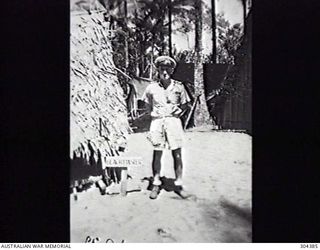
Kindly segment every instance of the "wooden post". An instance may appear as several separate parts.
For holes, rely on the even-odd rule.
[[[75,201],[76,201],[78,197],[77,196],[77,188],[75,187],[73,187],[73,196]]]
[[[106,192],[106,188],[107,188],[104,182],[102,181],[104,180],[99,180],[97,183],[99,189],[101,194],[104,195]]]
[[[199,96],[198,95],[195,99],[189,114],[188,115],[187,119],[184,126],[184,129],[186,129],[192,116],[192,115],[194,112],[196,104],[198,101]]]
[[[115,156],[109,157],[103,157],[102,164],[102,168],[111,167],[116,168],[120,168],[121,170],[120,190],[120,194],[123,196],[127,196],[127,188],[128,166],[133,167],[141,166],[141,157],[127,157]],[[128,164],[124,163],[124,160],[130,161],[132,162]]]
[[[229,100],[229,105],[228,109],[229,107],[228,111],[229,115],[228,113],[228,129],[232,129],[232,123],[233,125],[232,121],[232,117],[233,119],[232,114],[233,110],[232,106],[233,100],[232,94],[231,93]]]
[[[126,196],[127,194],[127,170],[128,172],[127,167],[123,168],[121,170],[121,183],[120,192],[122,196]]]

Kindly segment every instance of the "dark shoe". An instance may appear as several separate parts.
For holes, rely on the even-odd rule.
[[[181,198],[186,199],[190,197],[192,195],[188,193],[182,188],[184,187],[180,186],[179,185],[177,192],[176,192]]]
[[[157,198],[159,193],[160,193],[160,186],[153,186],[152,190],[149,197],[151,199],[156,199]]]

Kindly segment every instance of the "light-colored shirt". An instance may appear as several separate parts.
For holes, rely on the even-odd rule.
[[[156,118],[159,117],[168,117],[177,116],[181,113],[181,109],[177,109],[178,106],[190,102],[190,98],[183,85],[181,82],[171,79],[171,83],[169,85],[166,89],[158,81],[150,83],[147,87],[143,95],[142,100],[147,103],[152,107],[151,116]]]

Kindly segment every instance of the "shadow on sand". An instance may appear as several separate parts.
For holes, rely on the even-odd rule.
[[[252,242],[252,217],[250,208],[243,207],[228,200],[221,198],[214,202],[203,202],[199,205],[202,207],[202,215],[205,222],[210,229],[215,233],[218,238],[218,242],[231,243],[235,243]]]
[[[160,187],[160,190],[164,190],[168,192],[173,192],[175,193],[182,198],[187,198],[187,197],[182,195],[182,187],[180,186],[176,186],[174,183],[175,179],[171,178],[168,178],[164,176],[162,177],[160,177],[160,179],[162,183]],[[153,177],[145,177],[141,180],[143,181],[147,181],[149,182],[148,185],[147,190],[151,191],[153,187]]]
[[[233,214],[243,219],[249,223],[252,223],[252,214],[250,210],[249,209],[241,208],[238,206],[226,200],[222,200],[220,203],[221,207],[223,207],[224,208],[226,212]]]
[[[252,242],[252,214],[250,209],[241,207],[227,200],[224,199],[220,201],[220,206],[225,212],[227,218],[223,219],[234,229],[230,230],[225,230],[223,233],[224,242],[231,242],[235,243],[244,242]]]

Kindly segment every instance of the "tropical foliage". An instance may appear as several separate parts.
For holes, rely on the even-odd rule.
[[[137,77],[154,78],[155,74],[155,70],[153,64],[154,58],[159,55],[172,55],[178,62],[195,63],[195,74],[198,86],[203,90],[198,93],[204,93],[204,89],[202,72],[199,68],[202,63],[212,63],[235,64],[235,54],[241,44],[244,28],[241,24],[230,25],[223,13],[214,14],[214,25],[212,18],[212,8],[201,1],[187,0],[160,0],[156,1],[148,0],[98,0],[106,9],[105,19],[110,23],[112,45],[113,49],[113,57],[115,64],[118,69],[118,77],[125,92],[130,77]],[[178,32],[185,34],[192,32],[196,33],[195,47],[183,50],[179,50],[172,42],[172,35]],[[204,55],[201,47],[199,50],[199,34],[207,30],[211,30],[215,25],[213,53]],[[202,2],[200,11],[196,9],[198,2]],[[201,19],[201,27],[199,30],[199,26]],[[188,34],[185,39],[189,39]]]
[[[217,63],[235,64],[235,54],[240,45],[241,45],[243,33],[243,26],[238,23],[232,26],[231,26],[229,22],[225,19],[223,14],[218,14],[216,17],[218,38],[217,47]]]

